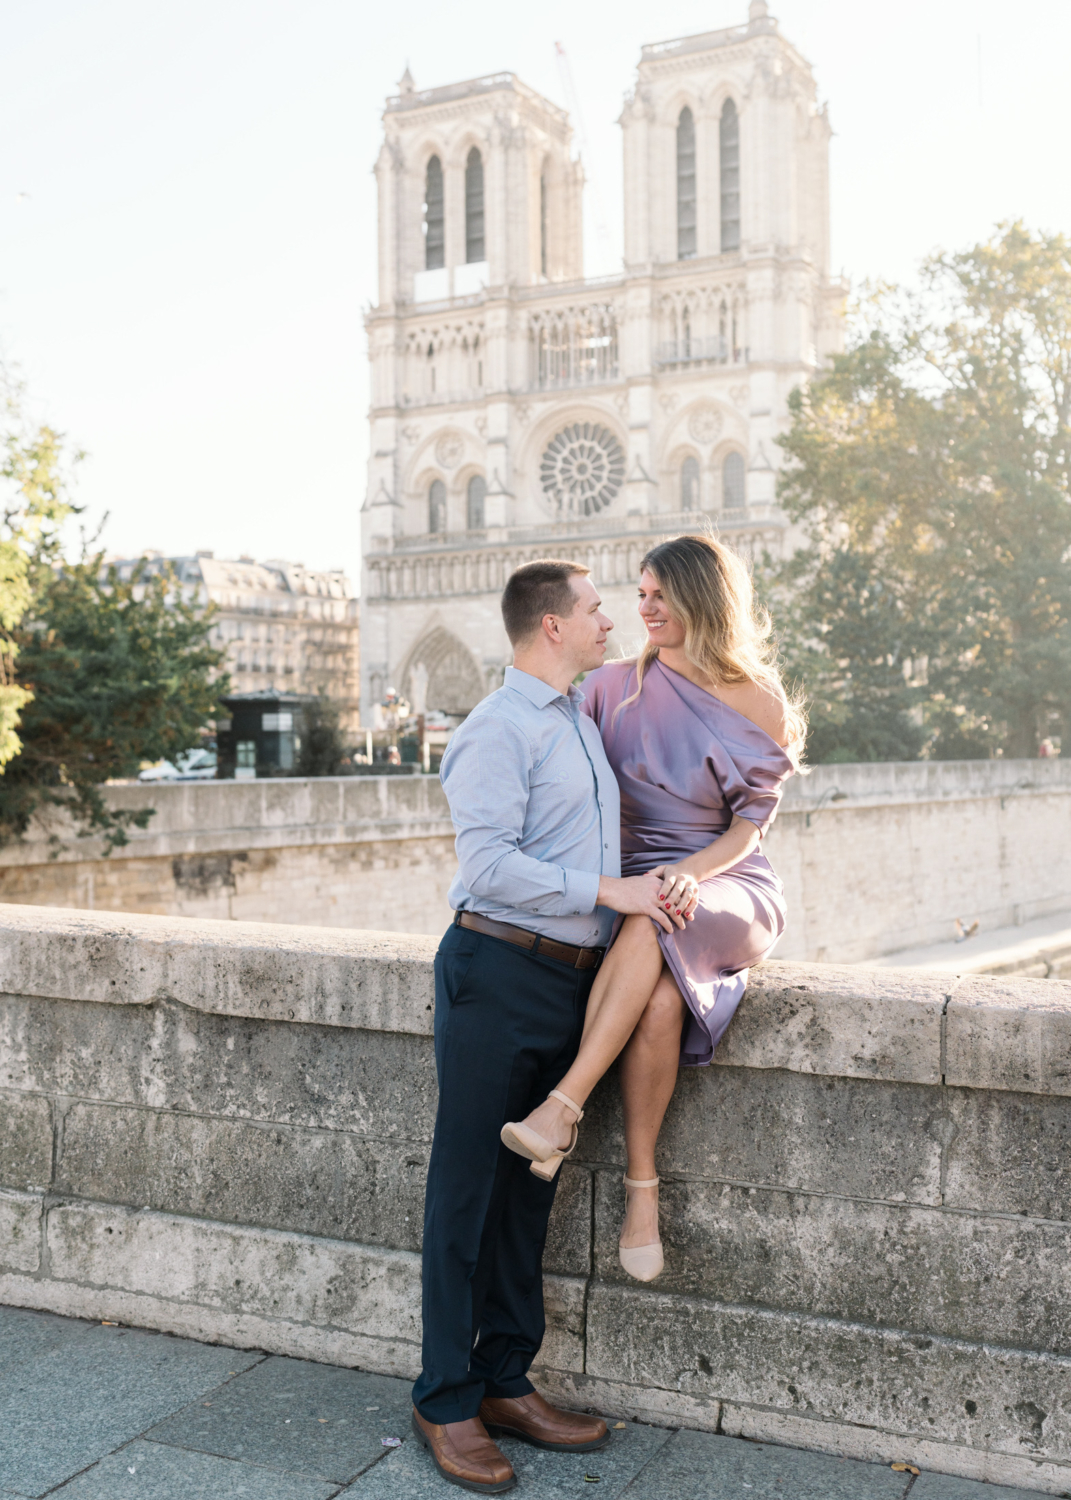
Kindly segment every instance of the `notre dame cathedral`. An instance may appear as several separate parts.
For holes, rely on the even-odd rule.
[[[379,302],[366,316],[372,376],[369,482],[362,514],[364,569],[361,609],[362,711],[364,723],[390,686],[421,710],[463,715],[500,682],[511,655],[498,610],[499,591],[517,564],[544,555],[587,562],[616,626],[610,654],[636,641],[635,588],[640,558],[658,538],[709,524],[745,554],[786,549],[787,523],[776,503],[777,436],[787,424],[787,398],[840,343],[845,286],[829,277],[828,121],[809,64],[780,33],[763,0],[751,0],[748,24],[643,47],[636,80],[621,115],[624,153],[624,267],[617,276],[583,279],[582,167],[572,154],[569,116],[508,72],[420,91],[407,73],[384,111],[384,142],[377,164],[379,207]]]

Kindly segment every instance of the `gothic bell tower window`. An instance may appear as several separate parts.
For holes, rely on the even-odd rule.
[[[740,247],[740,166],[739,117],[733,99],[727,99],[723,107],[720,123],[720,179],[721,247],[723,253],[738,251]]]
[[[478,149],[473,146],[468,155],[465,172],[466,248],[466,263],[481,262],[485,260],[484,172],[482,158]]]
[[[425,270],[441,269],[445,264],[444,206],[443,175],[441,162],[438,156],[433,155],[428,162],[426,172],[424,214],[425,256]]]
[[[697,250],[697,238],[695,125],[691,110],[687,106],[681,111],[676,134],[677,207],[677,259],[681,260],[695,257]]]

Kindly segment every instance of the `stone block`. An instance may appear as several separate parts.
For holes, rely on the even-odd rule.
[[[1071,1095],[1071,981],[974,976],[959,983],[946,1015],[946,1082],[952,1086],[1065,1096]]]
[[[888,968],[878,972],[842,965],[809,966],[772,960],[753,968],[743,1001],[714,1059],[717,1065],[771,1068],[844,1077],[878,1078],[931,1085],[941,1082],[941,1017],[951,986],[942,976]]]
[[[62,1154],[57,1164],[57,1191],[82,1198],[195,1216],[229,1223],[285,1229],[326,1238],[419,1251],[422,1239],[423,1203],[428,1154],[424,1145],[368,1139],[345,1131],[314,1130],[94,1104],[74,1104],[65,1117]]]
[[[44,1197],[38,1193],[29,1193],[0,1189],[0,1269],[13,1272],[36,1272],[40,1266],[42,1206]]]
[[[298,1234],[197,1220],[166,1214],[71,1203],[50,1209],[47,1228],[52,1277],[229,1312],[360,1331],[366,1339],[420,1346],[420,1257],[416,1253],[372,1248]]]
[[[945,1091],[951,1134],[945,1155],[945,1205],[996,1213],[1020,1214],[1055,1220],[1071,1220],[1071,1098],[991,1090],[961,1089]]]
[[[0,1090],[0,1185],[16,1188],[43,1189],[50,1184],[52,1167],[52,1131],[51,1106],[47,1098]]]
[[[243,1463],[139,1439],[75,1477],[63,1490],[64,1500],[121,1500],[126,1495],[142,1500],[173,1500],[177,1495],[186,1500],[276,1500],[328,1500],[340,1492],[335,1484],[301,1475],[270,1470],[258,1462]]]
[[[883,1327],[919,1328],[945,1336],[1071,1354],[1071,1226],[1007,1216],[984,1216],[947,1210],[673,1179],[662,1182],[662,1232],[667,1264],[658,1289],[744,1304],[795,1310]],[[601,1279],[629,1284],[616,1256],[622,1204],[616,1174],[598,1173],[596,1196],[596,1270]]]
[[[724,1067],[681,1071],[658,1144],[659,1171],[900,1201],[940,1203],[941,1143],[948,1130],[939,1092],[923,1086],[807,1075],[786,1070]],[[582,1127],[577,1157],[586,1161],[626,1163],[617,1075],[608,1077]]]
[[[1038,1461],[1071,1461],[1071,1359],[804,1315],[633,1290],[597,1283],[589,1291],[586,1369],[596,1377],[767,1408],[772,1413],[819,1415],[827,1421],[880,1429],[885,1433],[974,1447]]]
[[[271,1022],[215,1016],[164,1000],[142,1008],[0,996],[0,1086],[235,1118],[248,1118],[430,1143],[437,1100],[431,1039],[405,1033]]]
[[[430,937],[326,928],[84,912],[6,905],[0,907],[0,993],[123,1004],[147,1004],[158,998],[171,998],[196,1009],[227,1015],[428,1034],[432,1031],[433,961],[437,941]]]
[[[593,1180],[590,1172],[566,1162],[559,1172],[560,1179],[550,1219],[544,1256],[544,1268],[549,1273],[587,1277],[591,1267],[591,1227]]]
[[[537,1358],[538,1363],[558,1370],[579,1373],[584,1367],[585,1331],[585,1301],[587,1286],[585,1278],[551,1275],[544,1275],[544,1301],[546,1321],[546,1334]]]

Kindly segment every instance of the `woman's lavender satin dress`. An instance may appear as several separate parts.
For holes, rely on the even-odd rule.
[[[636,669],[632,663],[607,664],[583,680],[584,708],[596,722],[621,791],[622,874],[635,875],[694,854],[714,842],[729,826],[734,814],[754,822],[764,833],[774,818],[785,781],[795,769],[785,751],[758,725],[656,660],[645,673],[641,696],[614,718],[614,709],[636,690]],[[694,921],[670,934],[659,933],[662,950],[691,1013],[682,1039],[681,1066],[708,1065],[745,991],[749,966],[765,956],[784,930],[784,887],[759,848],[727,871],[701,883]]]

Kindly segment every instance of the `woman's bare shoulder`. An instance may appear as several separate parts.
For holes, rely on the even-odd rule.
[[[791,737],[786,701],[783,695],[776,687],[752,681],[746,681],[741,683],[719,686],[718,695],[733,708],[756,724],[782,747],[786,747]]]

